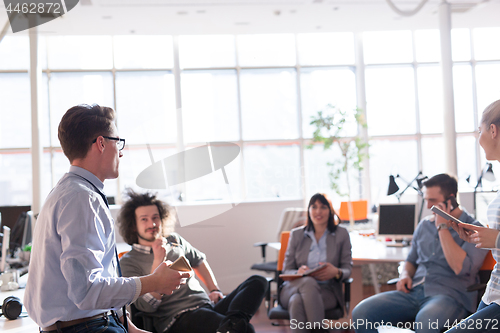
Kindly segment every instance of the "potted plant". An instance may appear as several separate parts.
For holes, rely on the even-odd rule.
[[[311,125],[315,127],[312,142],[307,148],[311,149],[315,143],[323,143],[324,150],[331,150],[336,144],[340,150],[342,156],[342,160],[335,160],[326,164],[330,167],[329,177],[331,189],[341,196],[347,196],[349,220],[352,228],[354,224],[354,214],[351,197],[351,182],[348,170],[355,170],[360,171],[364,168],[362,163],[368,156],[368,143],[359,136],[359,130],[367,127],[364,114],[361,109],[357,108],[351,112],[348,112],[330,104],[329,104],[322,110],[318,111],[316,115],[311,117]],[[349,137],[346,132],[350,124],[356,124],[358,129],[358,135]],[[343,174],[347,187],[345,192],[340,186],[339,181]]]

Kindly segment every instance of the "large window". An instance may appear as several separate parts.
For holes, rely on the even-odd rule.
[[[410,66],[378,67],[367,67],[366,72],[366,90],[368,131],[370,136],[377,136],[391,134],[412,134],[416,133],[417,125],[416,121],[414,75],[414,71]]]
[[[239,135],[238,90],[237,81],[237,74],[235,70],[197,70],[193,71],[185,71],[181,77],[182,89],[182,107],[183,129],[184,139],[186,143],[202,143],[212,141],[239,141]]]
[[[174,82],[173,73],[160,71],[150,72],[131,71],[133,72],[116,72],[116,108],[118,116],[118,124],[120,135],[126,138],[126,142],[131,145],[138,144],[154,144],[175,143],[177,138],[176,108]]]
[[[288,139],[294,139],[298,138],[298,130],[296,74],[294,70],[284,69],[273,70],[263,69],[242,70],[241,77],[241,89],[242,131],[244,140]]]
[[[120,179],[106,182],[106,194],[118,196],[127,187],[139,189],[135,183],[137,176],[153,163],[176,156],[182,151],[213,142],[231,142],[240,145],[241,154],[223,168],[187,182],[159,190],[161,195],[176,201],[234,202],[244,200],[294,199],[309,196],[318,191],[330,193],[336,202],[344,198],[331,191],[328,164],[342,159],[338,150],[323,151],[321,144],[308,149],[312,136],[311,117],[330,104],[347,111],[355,110],[359,100],[366,99],[367,132],[370,138],[369,179],[363,179],[361,173],[349,169],[352,199],[367,198],[376,204],[384,199],[390,174],[410,180],[420,171],[429,177],[444,170],[443,109],[439,43],[439,33],[436,29],[410,31],[371,31],[355,35],[349,32],[329,33],[186,36],[40,36],[40,51],[43,76],[40,100],[41,140],[44,147],[42,193],[44,197],[67,170],[69,164],[61,150],[57,136],[57,127],[64,112],[73,105],[95,103],[116,108],[119,134],[128,141],[120,167]],[[500,95],[500,47],[491,41],[500,37],[500,28],[453,29],[452,46],[457,140],[458,174],[461,186],[473,186],[485,162],[476,137],[482,110]],[[28,37],[7,37],[0,44],[0,182],[4,190],[0,196],[0,205],[31,204],[31,143],[29,61]],[[360,129],[353,126],[347,129],[347,136],[355,136]],[[347,184],[344,176],[338,182],[344,190]]]

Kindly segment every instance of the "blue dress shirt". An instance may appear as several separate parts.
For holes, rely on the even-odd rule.
[[[104,185],[96,176],[84,169],[71,165],[69,173],[65,174],[48,196],[41,210],[35,227],[29,274],[24,300],[24,304],[30,317],[41,327],[47,327],[58,321],[66,321],[93,316],[112,309],[116,309],[133,302],[139,297],[141,286],[140,278],[119,278],[116,272],[115,246],[115,233],[114,222],[109,209],[98,191],[102,192]]]
[[[327,263],[327,258],[326,253],[327,249],[326,242],[327,233],[329,233],[329,229],[326,229],[319,241],[317,241],[315,235],[314,231],[310,230],[304,231],[304,234],[311,238],[312,242],[311,241],[310,251],[309,251],[307,264],[310,269],[312,269],[318,266],[320,262]]]
[[[475,312],[477,304],[476,305],[477,292],[466,292],[468,286],[472,285],[478,281],[477,273],[482,264],[487,252],[484,250],[476,248],[474,244],[463,241],[455,231],[451,227],[449,230],[456,243],[466,252],[466,256],[463,262],[462,270],[457,276],[447,262],[439,239],[439,235],[433,219],[433,214],[424,218],[418,225],[413,235],[412,246],[407,261],[412,263],[417,269],[413,278],[413,285],[420,284],[424,279],[424,292],[426,297],[443,294],[451,297],[461,304],[471,313]],[[481,226],[479,222],[475,221],[464,209],[459,219],[463,222]]]

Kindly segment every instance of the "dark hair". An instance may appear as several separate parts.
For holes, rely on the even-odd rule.
[[[83,104],[71,108],[64,114],[58,128],[58,136],[64,153],[71,163],[76,158],[85,158],[92,144],[92,141],[101,135],[109,135],[112,131],[112,125],[115,119],[115,112],[112,108],[106,107],[102,107],[96,104],[91,105]]]
[[[162,222],[162,232],[164,237],[173,231],[173,226],[170,222],[169,218],[170,214],[169,206],[164,202],[158,199],[155,194],[148,192],[140,194],[129,188],[124,192],[129,198],[121,207],[117,221],[119,226],[119,231],[125,242],[131,245],[138,242],[136,218],[136,209],[143,206],[147,206],[156,205]]]
[[[328,206],[330,211],[327,225],[327,229],[331,232],[335,231],[340,221],[339,217],[333,208],[331,201],[326,194],[320,193],[315,193],[311,198],[308,205],[307,210],[307,217],[306,230],[310,230],[315,231],[312,221],[310,216],[309,209],[316,201],[320,201],[324,205]]]
[[[458,186],[456,178],[451,176],[447,174],[438,174],[425,181],[423,184],[426,188],[438,186],[441,190],[441,192],[444,196],[446,198],[453,194],[456,198],[458,190]]]

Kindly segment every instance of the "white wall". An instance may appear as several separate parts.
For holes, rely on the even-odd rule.
[[[277,241],[277,231],[280,215],[285,208],[303,206],[303,200],[294,200],[292,201],[279,201],[247,203],[241,203],[234,208],[220,215],[199,223],[185,227],[178,227],[176,231],[194,246],[207,255],[207,260],[212,268],[222,291],[226,293],[231,291],[252,274],[266,274],[262,272],[250,270],[251,265],[262,261],[260,248],[253,247],[254,243],[262,241]],[[190,206],[194,213],[204,217],[204,212],[211,209],[210,206]],[[269,261],[276,260],[277,251],[268,247],[267,256]],[[119,250],[126,250],[128,245],[120,243]],[[115,217],[118,211],[118,206],[111,209]],[[117,230],[117,243],[123,241]]]

